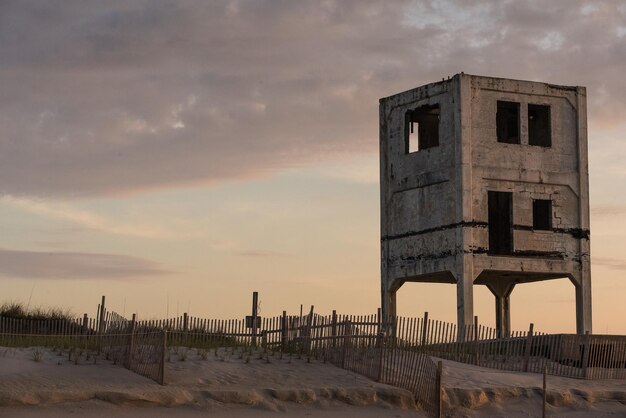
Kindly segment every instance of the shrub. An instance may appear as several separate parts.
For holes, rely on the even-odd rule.
[[[33,361],[37,362],[41,362],[41,361],[43,357],[43,353],[39,348],[35,348],[32,355],[33,359]]]

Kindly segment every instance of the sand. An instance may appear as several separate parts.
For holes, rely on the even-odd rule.
[[[542,396],[543,376],[539,374],[501,371],[443,360],[443,382],[446,394],[446,409],[453,417],[540,417],[542,412]],[[547,375],[547,416],[552,417],[626,417],[626,380],[587,380],[558,377]]]
[[[68,360],[68,351],[32,348],[17,349],[0,347],[0,417],[30,418],[71,416],[92,418],[114,416],[118,418],[166,417],[179,418],[207,416],[256,418],[278,416],[301,417],[427,417],[424,412],[416,410],[411,394],[401,389],[376,383],[364,377],[316,360],[288,356],[253,354],[223,349],[202,355],[194,349],[170,350],[166,373],[167,385],[163,386],[103,359],[83,354],[77,362]],[[446,415],[457,417],[516,417],[541,416],[541,376],[536,374],[504,372],[444,361]],[[626,381],[587,381],[548,377],[549,417],[626,417]],[[39,362],[34,360],[36,351],[43,353]]]
[[[35,348],[20,349],[0,348],[0,417],[101,416],[131,417],[187,417],[206,416],[208,410],[215,417],[309,416],[330,417],[352,416],[377,417],[406,417],[425,416],[417,413],[411,394],[404,390],[373,382],[366,378],[319,361],[287,356],[264,356],[260,353],[246,354],[239,350],[234,351],[221,349],[217,353],[209,352],[205,359],[194,349],[171,350],[166,372],[167,386],[162,386],[101,358],[87,360],[84,353],[77,363],[68,360],[68,353],[43,349],[41,361],[34,361]]]

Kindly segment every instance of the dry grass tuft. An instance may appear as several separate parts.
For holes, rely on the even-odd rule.
[[[74,316],[70,310],[56,307],[50,307],[46,308],[40,307],[31,308],[23,304],[23,303],[11,301],[12,302],[3,302],[0,306],[0,316],[7,318],[45,320],[71,320]]]
[[[37,362],[41,362],[41,361],[43,357],[43,353],[39,348],[35,348],[32,355],[33,361]]]

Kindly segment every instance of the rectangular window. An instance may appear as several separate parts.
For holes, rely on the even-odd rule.
[[[512,193],[508,192],[488,191],[488,220],[489,242],[489,248],[488,253],[494,255],[509,255],[513,254],[513,230]]]
[[[413,110],[407,111],[406,116],[406,153],[410,153],[437,146],[439,145],[439,128],[440,112],[439,105],[433,105],[429,106],[423,106]]]
[[[497,101],[497,111],[496,118],[497,138],[498,142],[516,144],[520,144],[520,123],[519,112],[520,106],[518,102]]]
[[[532,145],[546,147],[551,147],[551,117],[550,106],[544,105],[528,104],[528,123],[529,145]]]
[[[552,204],[551,200],[544,200],[538,199],[533,201],[533,230],[552,230]]]

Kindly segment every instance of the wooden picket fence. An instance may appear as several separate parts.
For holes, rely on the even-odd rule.
[[[161,385],[165,385],[165,364],[168,335],[167,330],[140,323],[133,314],[131,321],[126,319],[119,314],[111,315],[112,320],[105,320],[103,328],[100,333],[103,349],[107,354],[128,369],[143,376],[153,379]]]
[[[417,404],[433,416],[441,415],[441,371],[431,357],[436,357],[495,369],[539,373],[546,372],[551,375],[588,379],[626,379],[626,336],[559,334],[547,334],[534,331],[532,323],[527,331],[516,331],[503,336],[494,329],[479,324],[476,317],[474,323],[460,329],[455,324],[429,319],[427,313],[421,318],[382,318],[380,314],[360,316],[331,314],[323,316],[310,312],[304,315],[289,315],[285,312],[280,316],[251,320],[223,320],[194,317],[184,314],[178,317],[161,320],[136,320],[135,314],[131,320],[100,307],[96,318],[30,320],[0,317],[0,345],[71,347],[96,351],[129,369],[163,384],[165,380],[165,361],[167,346],[181,346],[207,349],[232,346],[258,347],[268,350],[291,352],[322,360],[366,376],[376,381],[404,388],[412,392]]]
[[[382,321],[380,315],[355,316],[351,315],[337,315],[335,311],[329,316],[314,315],[312,311],[306,316],[287,316],[284,312],[282,317],[268,319],[262,331],[262,344],[277,350],[295,352],[326,361],[344,369],[358,373],[378,382],[388,384],[406,389],[412,393],[417,404],[425,411],[434,416],[441,416],[441,370],[428,355],[424,354],[414,342],[416,318],[398,318],[386,323]]]
[[[532,323],[527,331],[515,331],[506,336],[499,336],[496,329],[474,323],[459,332],[456,325],[434,320],[429,320],[426,315],[418,324],[418,332],[422,337],[423,353],[451,360],[490,368],[513,371],[540,373],[546,370],[547,374],[572,378],[593,379],[626,379],[626,336],[563,334],[548,334],[535,331]]]
[[[285,312],[279,317],[258,319],[256,328],[244,320],[221,320],[192,317],[185,314],[179,317],[162,320],[145,320],[127,319],[117,313],[100,310],[97,318],[38,320],[0,318],[0,346],[43,346],[73,348],[101,353],[108,359],[129,369],[163,384],[165,380],[165,361],[167,346],[182,346],[207,349],[228,346],[249,346],[278,351],[291,352],[322,359],[345,369],[359,373],[377,381],[408,389],[414,394],[416,401],[425,411],[434,411],[438,406],[437,367],[429,357],[415,349],[409,338],[413,328],[413,319],[399,318],[397,335],[393,336],[381,334],[383,325],[376,315],[364,316],[340,315],[321,316],[313,313],[303,316],[287,316]]]
[[[69,360],[73,355],[76,362],[83,352],[86,357],[95,357],[100,355],[116,364],[122,365],[132,371],[163,384],[165,372],[164,364],[167,334],[161,329],[137,325],[135,321],[126,319],[112,311],[105,319],[84,317],[75,319],[21,319],[0,317],[0,346],[26,346],[51,347],[68,350]]]

